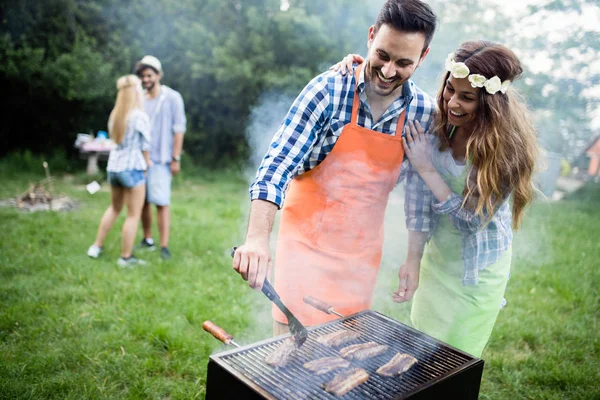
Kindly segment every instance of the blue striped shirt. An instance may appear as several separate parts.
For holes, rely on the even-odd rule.
[[[360,100],[357,125],[385,134],[395,135],[399,117],[402,111],[406,110],[405,121],[418,121],[427,130],[432,123],[435,106],[434,100],[409,80],[403,86],[402,93],[388,108],[378,121],[374,121],[367,101],[363,68],[357,82],[354,73],[343,75],[337,72],[328,71],[312,79],[295,100],[282,124],[276,133],[250,187],[251,200],[259,199],[271,202],[282,208],[287,188],[293,178],[316,167],[331,152],[345,125],[350,123],[354,95],[357,90]],[[420,177],[411,167],[406,158],[401,169],[400,181],[406,177],[406,192],[410,194],[411,206],[405,205],[407,227],[412,230],[429,232],[431,199],[431,194]]]
[[[110,153],[107,165],[107,171],[112,172],[120,172],[128,170],[147,170],[147,165],[142,152],[150,150],[150,124],[148,116],[144,111],[138,109],[134,109],[127,115],[127,127],[122,142],[115,147]],[[112,119],[109,123],[109,130],[112,129]]]
[[[152,142],[150,158],[153,163],[158,163],[167,164],[171,162],[173,154],[174,135],[177,133],[181,134],[185,133],[187,123],[183,98],[180,93],[162,84],[160,94],[157,98],[153,99],[146,98],[144,103],[146,111],[150,119]]]

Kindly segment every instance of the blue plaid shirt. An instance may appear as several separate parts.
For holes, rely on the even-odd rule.
[[[363,68],[357,82],[353,73],[344,75],[337,72],[328,71],[314,78],[303,90],[294,102],[281,126],[277,131],[250,187],[251,200],[259,199],[268,201],[282,207],[285,199],[286,189],[293,178],[316,167],[331,152],[345,125],[350,123],[355,89],[357,85],[360,99],[357,122],[359,126],[386,134],[395,135],[399,117],[402,111],[406,110],[405,122],[410,120],[417,121],[426,129],[430,128],[435,108],[435,102],[409,79],[403,86],[402,94],[388,108],[378,121],[374,121],[367,101]],[[411,206],[405,205],[407,229],[430,232],[431,193],[421,178],[411,167],[406,158],[401,168],[400,181],[406,177],[406,193],[410,195]]]
[[[488,216],[482,218],[463,206],[464,197],[454,192],[444,201],[439,201],[432,196],[432,227],[436,226],[440,218],[448,218],[455,229],[460,233],[462,241],[462,258],[464,266],[462,280],[463,285],[475,285],[478,281],[478,271],[498,261],[512,243],[512,216],[508,198],[499,205],[491,220]],[[463,180],[470,179],[471,185],[475,185],[475,175],[470,162],[462,166],[457,165],[452,157],[451,150],[440,151],[440,142],[438,137],[434,137],[432,159],[434,166],[443,177],[459,177]],[[453,189],[462,191],[466,183],[459,180],[460,185],[452,185]]]
[[[460,231],[462,236],[462,256],[464,267],[462,285],[474,285],[478,283],[478,271],[498,261],[503,254],[510,248],[512,241],[512,215],[508,198],[502,203],[490,221],[486,224],[482,218],[462,206],[464,198],[453,192],[444,202],[438,202],[436,198],[432,198],[432,210],[435,215],[431,226],[435,226],[438,218],[447,215],[454,227]]]

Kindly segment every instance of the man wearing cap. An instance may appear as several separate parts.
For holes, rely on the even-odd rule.
[[[148,168],[146,201],[142,213],[142,223],[144,237],[141,242],[141,246],[153,251],[155,247],[152,237],[152,215],[151,204],[156,205],[161,251],[161,258],[167,259],[171,258],[168,247],[170,224],[170,201],[172,176],[179,173],[183,139],[186,128],[186,118],[182,96],[176,91],[160,83],[163,74],[162,65],[156,57],[147,54],[135,65],[135,72],[140,78],[146,92],[145,101],[145,110],[150,119],[151,131],[151,147],[150,158],[153,164]]]

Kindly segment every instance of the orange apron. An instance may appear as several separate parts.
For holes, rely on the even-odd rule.
[[[294,178],[290,185],[281,217],[276,255],[274,284],[284,303],[303,324],[310,326],[336,319],[336,315],[328,315],[303,303],[303,296],[311,296],[331,304],[337,312],[346,315],[369,309],[381,260],[384,228],[384,216],[389,194],[397,182],[404,154],[401,133],[404,125],[405,111],[400,115],[395,136],[377,132],[357,125],[358,110],[360,99],[357,90],[354,95],[351,120],[343,129],[333,149],[318,166]],[[277,308],[273,306],[273,318],[280,323],[287,323],[287,319]],[[355,78],[357,83],[361,66],[356,69]]]

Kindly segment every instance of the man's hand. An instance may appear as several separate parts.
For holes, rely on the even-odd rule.
[[[398,276],[399,276],[399,281],[398,290],[393,293],[392,296],[393,301],[398,303],[405,302],[411,299],[418,287],[420,267],[420,262],[406,260],[404,264],[400,268]]]
[[[172,175],[175,176],[180,172],[180,167],[181,169],[180,162],[178,161],[173,160],[170,164],[170,170]]]
[[[270,273],[272,266],[270,248],[268,240],[257,240],[247,239],[245,244],[237,248],[233,258],[233,269],[241,275],[245,281],[246,279],[250,287],[260,290],[265,280]]]
[[[146,161],[147,167],[145,171],[144,169],[144,176],[146,177],[148,176],[148,172],[150,168],[151,168],[153,164],[151,160],[147,159]]]

